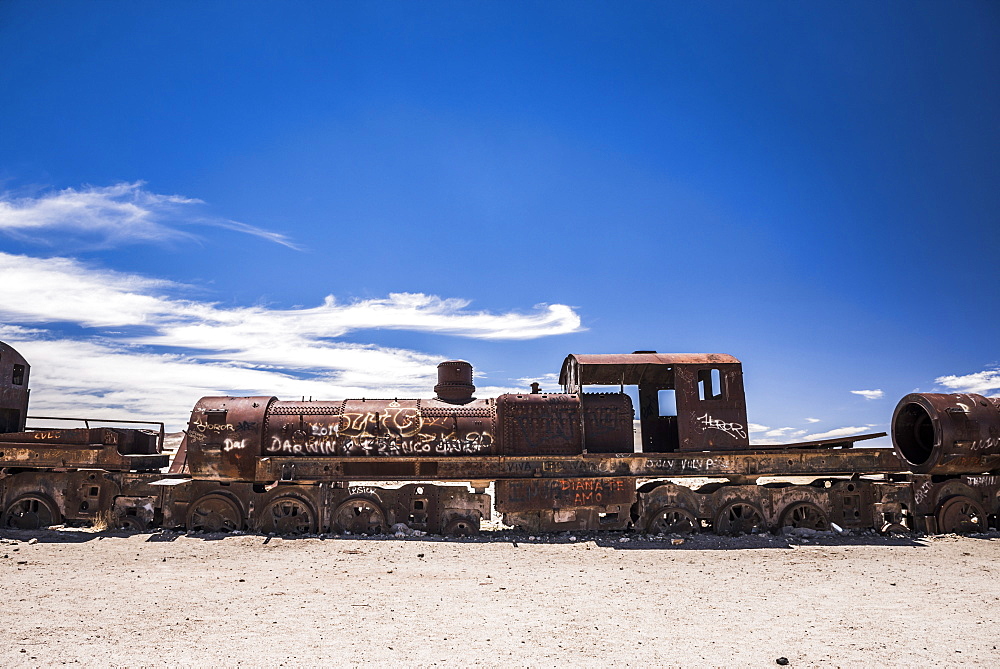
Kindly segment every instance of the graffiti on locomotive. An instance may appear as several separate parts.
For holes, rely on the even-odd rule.
[[[383,411],[350,411],[338,416],[326,416],[304,422],[301,428],[289,434],[272,433],[265,447],[266,452],[276,454],[309,455],[369,456],[471,455],[489,453],[495,441],[492,429],[449,416],[423,416],[416,407],[390,406]]]

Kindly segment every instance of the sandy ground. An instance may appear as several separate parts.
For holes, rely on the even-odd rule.
[[[776,666],[777,658],[788,658],[789,666],[928,665],[1000,666],[1000,536],[886,539],[872,536],[826,538],[808,543],[769,536],[732,539],[701,535],[676,546],[670,539],[622,541],[623,535],[536,538],[510,533],[475,540],[314,538],[288,539],[251,535],[220,537],[166,533],[131,535],[53,530],[0,534],[2,667],[64,664],[105,665],[492,665],[525,666],[579,665]]]

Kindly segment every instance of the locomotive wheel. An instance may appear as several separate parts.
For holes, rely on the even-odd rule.
[[[830,525],[827,516],[819,507],[812,503],[803,501],[790,504],[782,513],[779,527],[807,528],[818,531],[829,531]]]
[[[386,528],[385,515],[379,505],[373,501],[365,498],[351,498],[340,504],[334,512],[332,522],[335,532],[355,534],[381,534]]]
[[[189,505],[186,518],[186,526],[188,531],[220,532],[229,532],[242,529],[243,525],[242,513],[234,502],[226,496],[219,494],[208,494]]]
[[[766,531],[766,524],[763,517],[763,513],[753,504],[745,501],[736,501],[728,504],[723,508],[715,520],[714,527],[716,534],[735,536],[745,534],[754,534]]]
[[[911,533],[911,529],[902,523],[896,523],[888,522],[883,524],[879,531],[881,534],[888,535],[903,535]]]
[[[943,502],[937,514],[938,531],[942,533],[956,533],[960,534],[981,532],[986,530],[987,522],[986,514],[981,505],[969,497],[958,495]]]
[[[458,537],[469,537],[478,535],[480,528],[480,523],[478,518],[468,517],[463,516],[453,519],[444,526],[443,534],[447,536]]]
[[[304,500],[294,496],[286,495],[274,499],[265,506],[260,518],[260,528],[262,532],[286,535],[297,534],[310,534],[316,532],[316,516],[310,504]]]
[[[148,528],[146,521],[139,517],[134,515],[124,515],[117,518],[117,528],[126,532],[145,532]]]
[[[698,533],[699,527],[697,519],[691,512],[679,507],[662,507],[651,515],[647,527],[647,532],[651,534],[683,534]]]
[[[61,516],[55,504],[45,495],[38,493],[30,493],[17,498],[6,510],[0,520],[0,524],[3,528],[29,530],[41,529],[57,524],[61,521]]]

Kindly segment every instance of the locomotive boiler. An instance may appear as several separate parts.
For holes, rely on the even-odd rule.
[[[275,397],[202,397],[191,414],[183,452],[178,456],[176,473],[218,476],[241,480],[255,480],[260,458],[286,457],[312,459],[319,457],[404,459],[419,458],[432,459],[476,456],[573,455],[583,453],[633,453],[633,406],[628,394],[543,393],[536,387],[534,392],[479,399],[474,397],[473,368],[467,361],[453,360],[440,363],[433,399],[352,399],[333,401],[280,401]]]

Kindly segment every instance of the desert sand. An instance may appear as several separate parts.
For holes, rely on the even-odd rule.
[[[231,665],[562,666],[777,666],[781,657],[792,667],[880,665],[907,666],[1000,666],[1000,534],[906,538],[869,535],[804,540],[773,536],[640,539],[619,534],[535,537],[504,531],[475,539],[225,536],[158,533],[129,535],[83,530],[0,533],[2,666],[47,666],[75,663],[91,666]]]

